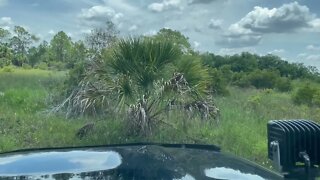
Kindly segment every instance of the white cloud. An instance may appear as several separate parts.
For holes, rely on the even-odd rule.
[[[146,36],[152,36],[158,33],[157,32],[157,31],[153,29],[154,30],[149,30],[149,31],[144,33],[143,35]]]
[[[138,29],[137,25],[134,25],[130,26],[128,30],[132,32],[132,31],[136,31]]]
[[[284,4],[280,7],[271,9],[257,6],[250,12],[239,21],[229,26],[228,31],[224,35],[224,44],[232,46],[231,42],[241,46],[255,45],[259,43],[262,38],[264,34],[271,33],[289,33],[306,30],[314,30],[318,28],[320,32],[320,19],[317,18],[316,15],[312,14],[307,6],[300,5],[298,2],[293,2],[288,4]]]
[[[115,10],[107,6],[101,5],[97,5],[99,6],[94,6],[88,9],[82,9],[82,11],[79,17],[85,24],[90,24],[103,23],[107,21],[107,20],[111,20],[115,23],[118,23],[120,18],[122,18],[124,14],[116,12]]]
[[[48,34],[53,35],[55,35],[56,34],[54,30],[53,31],[52,29],[48,31]]]
[[[311,44],[312,45],[308,45],[306,48],[307,50],[316,51],[320,51],[320,46],[315,45]]]
[[[210,19],[210,21],[208,25],[209,28],[214,29],[221,29],[221,28],[223,21],[220,19]]]
[[[194,48],[196,48],[196,49],[202,44],[196,41],[193,42]]]
[[[283,49],[275,49],[267,53],[270,54],[281,54],[285,52],[285,50]]]
[[[317,18],[309,22],[309,25],[312,27],[306,30],[309,30],[307,31],[314,32],[320,32],[320,18]]]
[[[90,29],[82,29],[80,32],[83,34],[89,34],[93,31]]]
[[[12,21],[11,17],[4,17],[0,18],[0,27],[4,29],[9,30],[12,25],[13,25],[13,21]]]
[[[310,54],[302,53],[298,55],[298,58],[303,60],[304,61],[320,61],[320,54]]]
[[[162,2],[158,2],[150,4],[148,7],[149,10],[156,12],[161,12],[165,10],[169,10],[168,9],[181,7],[181,5],[182,1],[180,0],[163,0]]]
[[[260,7],[258,6],[254,7],[254,10],[250,12],[238,22],[232,25],[237,25],[241,28],[243,28],[253,32],[262,33],[283,33],[292,32],[303,28],[307,28],[311,25],[309,23],[316,17],[310,12],[308,7],[301,5],[297,2],[292,2],[294,3],[285,4],[278,8],[274,8],[272,9]]]

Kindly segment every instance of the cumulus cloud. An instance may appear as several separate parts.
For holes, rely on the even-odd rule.
[[[202,44],[197,41],[195,41],[193,43],[195,49],[196,47],[196,49]]]
[[[208,25],[209,28],[212,29],[221,29],[222,23],[223,21],[220,19],[210,19],[210,21]]]
[[[312,45],[308,45],[306,48],[307,50],[314,51],[320,51],[320,46],[319,45],[315,45],[311,44]]]
[[[1,28],[9,30],[11,25],[13,25],[13,21],[12,21],[11,17],[1,17],[0,20],[0,26]]]
[[[123,17],[123,14],[115,11],[115,10],[107,6],[101,5],[96,5],[98,6],[94,6],[88,9],[82,9],[81,13],[79,16],[79,17],[84,24],[92,24],[103,23],[108,20],[112,20],[115,24],[116,23],[120,20],[119,19]]]
[[[298,58],[306,61],[320,61],[320,54],[310,54],[302,53],[298,55]]]
[[[158,33],[157,32],[157,31],[153,29],[151,30],[150,30],[144,33],[143,35],[146,36],[152,36]]]
[[[270,54],[281,54],[285,52],[285,50],[283,49],[275,49],[267,53]]]
[[[310,12],[308,7],[300,5],[297,1],[289,4],[285,4],[278,8],[270,9],[256,6],[253,11],[249,12],[247,15],[234,25],[237,25],[242,28],[247,29],[253,32],[264,33],[283,33],[292,32],[298,30],[302,28],[306,28],[310,26],[310,21],[314,19],[314,15]]]
[[[135,31],[139,28],[138,27],[137,25],[133,25],[129,27],[128,31],[133,32],[131,31]]]
[[[57,34],[56,33],[55,31],[51,29],[51,30],[48,31],[48,34],[53,35]]]
[[[156,12],[161,12],[165,10],[168,10],[173,8],[177,8],[181,7],[182,1],[180,0],[163,0],[162,2],[158,2],[150,4],[148,7],[149,10]]]
[[[320,28],[320,19],[317,18],[316,15],[312,14],[307,6],[300,5],[298,2],[294,2],[287,4],[285,4],[278,8],[273,8],[271,9],[257,6],[250,12],[239,21],[235,23],[230,25],[227,32],[224,36],[226,37],[225,44],[231,43],[238,42],[238,45],[248,46],[249,45],[256,45],[261,39],[264,34],[273,33],[289,33],[296,32],[302,30]]]

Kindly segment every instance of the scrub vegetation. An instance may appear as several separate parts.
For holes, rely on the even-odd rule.
[[[318,70],[313,67],[307,67],[302,64],[290,63],[274,55],[260,56],[246,52],[230,56],[221,56],[210,53],[201,53],[192,49],[187,38],[178,31],[163,28],[156,35],[131,38],[121,38],[112,23],[108,22],[105,28],[94,29],[83,41],[74,42],[62,31],[56,34],[50,42],[43,42],[36,46],[32,46],[38,39],[20,27],[16,27],[14,36],[4,29],[0,30],[0,153],[18,149],[49,147],[96,145],[137,142],[194,143],[221,145],[223,151],[232,153],[270,167],[267,157],[266,125],[269,120],[278,119],[310,119],[320,123],[320,78]]]

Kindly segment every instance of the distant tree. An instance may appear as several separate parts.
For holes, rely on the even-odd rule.
[[[14,29],[14,33],[15,35],[11,38],[10,39],[10,44],[12,49],[14,53],[14,57],[13,62],[14,65],[20,66],[24,63],[27,63],[28,59],[27,58],[27,53],[32,43],[37,42],[39,39],[34,35],[29,33],[27,30],[20,26],[15,26]]]
[[[257,88],[263,89],[264,88],[272,89],[275,88],[278,81],[278,79],[280,76],[278,72],[276,71],[258,70],[256,70],[254,71],[248,75],[248,79],[251,85],[252,85]]]
[[[184,52],[190,52],[191,50],[191,46],[188,40],[190,40],[180,32],[175,30],[164,28],[163,29],[159,29],[161,30],[155,35],[151,38],[155,38],[157,40],[164,40],[173,42],[174,44],[179,46]]]
[[[93,29],[89,35],[87,35],[85,41],[91,51],[100,53],[101,51],[109,46],[116,41],[119,32],[112,21],[107,21],[104,26]]]
[[[67,65],[67,68],[74,68],[75,64],[84,62],[87,56],[87,49],[82,41],[74,42],[71,50],[71,56],[70,60]]]
[[[44,42],[40,43],[38,47],[31,47],[28,52],[28,56],[29,64],[31,67],[34,67],[35,65],[40,63],[40,62],[44,63],[48,63],[49,59],[49,50],[48,43],[46,41],[42,41]]]
[[[6,30],[7,29],[0,28],[0,45],[3,45],[8,43],[9,38],[11,34],[10,31]]]
[[[71,39],[65,32],[61,31],[57,33],[50,42],[50,48],[52,60],[55,62],[67,63],[72,60],[69,58],[71,57],[72,43]]]
[[[0,43],[0,67],[2,67],[10,64],[12,60],[13,56],[11,49],[4,45],[1,45]]]
[[[244,52],[240,54],[242,55],[234,55],[230,57],[231,69],[232,71],[237,72],[250,72],[256,69],[257,69],[257,56],[249,53],[248,52]]]

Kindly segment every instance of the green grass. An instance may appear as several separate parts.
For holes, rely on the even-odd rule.
[[[48,98],[58,84],[64,80],[66,72],[58,72],[38,70],[31,70],[13,69],[13,72],[5,72],[0,69],[0,152],[2,152],[25,148],[46,147],[76,146],[83,145],[95,145],[141,141],[165,142],[170,143],[202,143],[215,144],[221,146],[223,151],[235,154],[242,157],[252,160],[267,167],[271,167],[267,159],[267,143],[266,126],[268,121],[274,119],[296,119],[298,118],[314,120],[320,123],[320,108],[294,105],[291,100],[291,93],[281,93],[271,90],[243,89],[233,87],[229,87],[230,91],[230,96],[224,97],[216,97],[216,102],[221,112],[221,117],[219,123],[215,122],[207,122],[196,119],[186,119],[184,115],[180,113],[173,113],[169,119],[163,118],[171,125],[166,125],[160,126],[150,137],[133,137],[129,136],[125,133],[125,127],[120,118],[110,117],[103,119],[89,118],[67,119],[61,115],[49,115],[47,110],[50,106]],[[79,139],[75,135],[78,129],[88,122],[96,121],[95,129],[90,135],[83,139]]]

